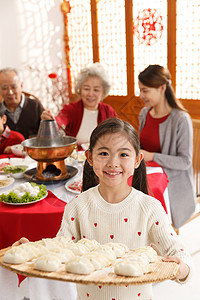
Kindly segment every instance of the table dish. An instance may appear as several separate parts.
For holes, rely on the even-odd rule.
[[[9,205],[20,206],[29,204],[33,204],[42,200],[46,198],[48,194],[48,193],[47,191],[46,195],[45,195],[39,199],[35,201],[23,203],[12,203],[3,201],[1,202]]]
[[[82,178],[80,177],[78,178],[69,180],[65,185],[65,188],[69,191],[76,194],[80,194],[82,186]]]
[[[20,179],[24,177],[24,172],[27,170],[28,166],[26,165],[9,165],[4,168],[4,173],[6,173],[10,174],[10,176],[14,177],[16,179]]]
[[[15,180],[14,178],[7,175],[0,175],[0,190],[8,187],[13,184]],[[1,185],[3,184],[5,183],[5,185]]]
[[[26,156],[26,152],[23,150],[23,146],[21,144],[17,144],[12,146],[11,145],[11,149],[12,153],[16,155],[17,156],[21,156],[25,157]]]
[[[0,173],[4,173],[4,168],[11,165],[9,162],[1,162],[0,165]],[[1,159],[1,161],[2,161],[2,160]]]
[[[151,264],[152,272],[138,277],[129,277],[116,275],[114,272],[114,265],[95,271],[88,275],[81,275],[69,273],[66,272],[64,264],[63,263],[58,272],[47,272],[39,271],[35,270],[33,266],[34,262],[29,262],[22,264],[17,265],[9,264],[3,262],[3,257],[5,253],[9,248],[7,248],[0,250],[0,265],[5,268],[16,273],[26,276],[44,278],[65,281],[73,282],[83,284],[108,285],[128,285],[143,284],[163,281],[165,280],[174,278],[177,273],[179,269],[178,263],[170,262],[164,262],[160,261]]]

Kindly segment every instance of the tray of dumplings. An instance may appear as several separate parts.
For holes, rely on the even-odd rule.
[[[34,242],[30,242],[0,250],[0,265],[9,270],[25,276],[38,277],[56,280],[66,281],[84,284],[121,285],[143,284],[162,281],[174,278],[177,273],[179,268],[177,264],[173,262],[163,262],[152,247],[148,246],[131,250],[125,245],[121,243],[114,243],[100,244],[95,240],[89,240],[84,238],[75,243],[67,237],[61,236],[52,239],[48,238]]]

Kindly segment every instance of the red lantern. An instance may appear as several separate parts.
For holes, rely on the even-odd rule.
[[[57,78],[57,74],[55,73],[52,73],[48,74],[48,76],[50,79],[54,79]]]

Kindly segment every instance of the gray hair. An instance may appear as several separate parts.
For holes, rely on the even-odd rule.
[[[21,72],[14,68],[8,67],[0,69],[0,75],[2,73],[6,73],[13,72],[17,75],[20,81],[22,82],[22,77]]]
[[[103,90],[103,98],[105,98],[109,93],[111,87],[111,83],[106,70],[104,68],[100,63],[97,62],[81,70],[77,77],[75,81],[75,92],[80,96],[81,91],[81,87],[84,81],[85,82],[88,78],[89,77],[97,77],[101,79],[102,80]]]

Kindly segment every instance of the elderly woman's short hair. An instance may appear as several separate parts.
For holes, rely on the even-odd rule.
[[[76,79],[75,84],[75,90],[76,94],[80,95],[81,93],[81,87],[84,82],[89,78],[87,77],[97,77],[101,79],[102,81],[103,90],[103,94],[104,98],[108,95],[111,87],[111,83],[106,70],[104,68],[100,63],[97,62],[81,70]]]

